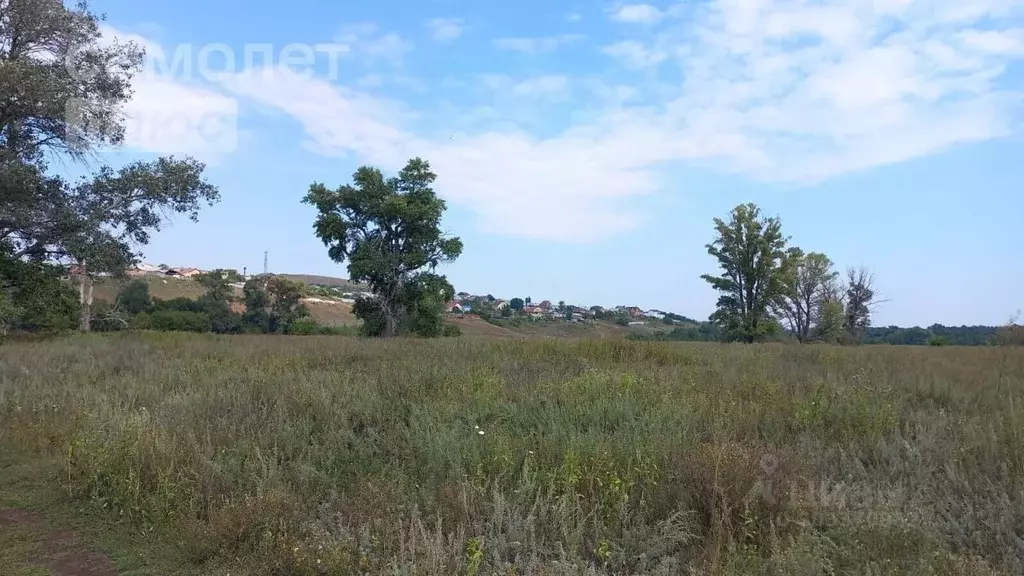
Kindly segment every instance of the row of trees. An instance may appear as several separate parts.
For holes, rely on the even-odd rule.
[[[722,337],[727,340],[753,342],[774,336],[785,330],[802,342],[813,341],[837,342],[860,341],[866,333],[874,305],[880,302],[874,288],[874,276],[865,268],[849,268],[844,280],[827,255],[817,252],[806,252],[789,244],[790,238],[783,234],[781,220],[776,217],[766,217],[755,204],[741,204],[732,210],[727,221],[715,218],[716,239],[706,246],[709,254],[718,260],[721,270],[719,274],[702,276],[720,295],[710,320],[722,329]]]

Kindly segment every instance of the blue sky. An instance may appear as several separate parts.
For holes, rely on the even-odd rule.
[[[221,188],[222,203],[203,211],[198,225],[180,218],[155,236],[144,252],[148,262],[258,270],[268,249],[271,271],[346,276],[311,232],[314,211],[299,201],[314,180],[338,187],[363,163],[394,171],[413,155],[429,160],[440,177],[435,188],[449,202],[444,227],[464,240],[465,254],[444,270],[458,290],[600,305],[634,304],[706,319],[717,296],[699,277],[717,267],[703,246],[713,239],[712,219],[742,202],[754,202],[778,217],[795,245],[828,254],[840,267],[868,265],[888,301],[876,311],[875,325],[999,323],[1024,306],[1024,211],[1021,124],[1024,0],[706,0],[685,3],[396,1],[330,3],[203,0],[97,0],[94,9],[108,14],[106,35],[142,43],[152,59],[135,83],[126,147],[103,158],[114,164],[164,154],[192,154],[208,164],[208,179]],[[324,47],[305,67],[279,57],[288,44]],[[273,58],[245,59],[246,46],[271,43]]]

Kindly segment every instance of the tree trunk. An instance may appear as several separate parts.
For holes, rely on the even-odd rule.
[[[80,301],[80,330],[84,332],[89,332],[91,328],[91,306],[93,299],[93,281],[85,268],[84,262],[81,266],[79,281]]]

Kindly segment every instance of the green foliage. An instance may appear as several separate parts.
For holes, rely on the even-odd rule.
[[[151,313],[143,313],[135,316],[133,327],[137,329],[147,330],[166,331],[195,332],[200,333],[213,331],[213,323],[206,313],[171,310],[156,310]]]
[[[71,6],[52,0],[4,2],[0,30],[0,162],[0,251],[10,260],[34,264],[77,262],[87,274],[106,272],[119,274],[135,260],[137,247],[146,244],[166,215],[177,213],[196,219],[200,205],[216,203],[220,193],[202,177],[206,166],[192,159],[159,158],[151,162],[135,161],[117,170],[102,165],[92,174],[72,183],[49,171],[48,162],[90,158],[103,146],[122,144],[125,132],[123,107],[131,97],[132,76],[142,67],[143,53],[135,44],[103,39],[99,18],[82,2]],[[47,289],[32,297],[38,303],[45,297],[52,297],[45,315],[35,303],[24,309],[7,294],[4,314],[30,314],[21,321],[22,328],[62,325],[67,303],[61,290]],[[83,329],[89,329],[88,289],[81,316]],[[33,285],[9,286],[7,291],[34,292]],[[15,277],[29,279],[24,273]]]
[[[42,262],[28,261],[12,258],[0,242],[0,335],[12,332],[58,332],[71,329],[76,325],[79,310],[78,297],[66,282],[61,281],[65,271],[60,267]]]
[[[293,335],[346,335],[351,336],[358,335],[359,332],[357,328],[350,326],[326,326],[318,323],[310,317],[303,317],[297,319],[290,324],[287,333]]]
[[[867,268],[862,267],[858,269],[852,268],[847,269],[847,282],[845,298],[845,314],[844,327],[847,332],[859,340],[864,338],[870,325],[870,315],[877,298],[874,289],[874,277]]]
[[[928,346],[945,346],[949,345],[949,341],[945,336],[937,335],[932,335],[928,340]]]
[[[934,338],[940,338],[949,345],[962,346],[980,346],[990,344],[999,329],[991,326],[945,326],[936,324],[926,328],[916,327],[902,328],[897,326],[879,327],[868,327],[862,342],[869,344],[915,345],[919,346],[928,344]]]
[[[462,335],[461,329],[457,325],[450,323],[444,323],[442,327],[441,335],[444,337],[458,337]]]
[[[244,298],[247,310],[245,320],[248,325],[256,327],[267,333],[289,333],[293,323],[309,315],[308,309],[300,302],[304,291],[304,284],[276,276],[258,277],[248,280],[243,289]]]
[[[119,291],[116,302],[119,309],[130,315],[151,311],[153,307],[153,300],[150,295],[148,282],[140,280],[134,280]],[[94,311],[95,316],[100,316],[99,312]]]
[[[316,207],[318,214],[314,227],[316,234],[328,248],[328,255],[338,263],[347,261],[350,280],[368,283],[376,298],[357,303],[354,309],[369,336],[392,336],[410,330],[426,335],[439,332],[441,307],[435,301],[452,290],[444,277],[432,273],[440,263],[453,261],[462,251],[462,240],[443,236],[439,223],[447,205],[430,187],[436,178],[426,161],[416,158],[409,161],[397,177],[385,179],[379,169],[363,166],[353,174],[354,185],[344,185],[332,191],[320,183],[313,184],[303,201]],[[436,313],[437,319],[426,318]]]
[[[216,270],[196,275],[195,280],[206,289],[206,294],[210,299],[220,301],[230,301],[234,293],[229,281],[220,270]]]
[[[717,259],[722,270],[721,276],[705,275],[701,277],[721,293],[711,320],[722,327],[730,340],[754,342],[779,331],[778,323],[769,315],[769,307],[785,293],[785,280],[794,260],[786,245],[789,238],[782,236],[780,219],[762,217],[760,209],[755,204],[742,204],[733,209],[728,222],[715,218],[717,238],[707,246],[708,253]]]
[[[510,300],[509,305],[510,309],[517,312],[522,311],[525,306],[525,301],[521,298],[515,297]]]
[[[826,303],[834,302],[839,291],[838,283],[839,273],[834,270],[831,260],[822,253],[813,252],[805,254],[798,248],[793,248],[788,252],[790,261],[782,276],[782,291],[772,305],[779,317],[787,323],[790,331],[800,342],[808,341],[816,332],[830,335],[835,326],[829,325],[819,329]],[[829,307],[828,313],[834,312],[834,307]],[[834,318],[828,317],[827,322],[833,322]]]
[[[647,341],[684,341],[707,342],[715,342],[722,341],[725,337],[721,328],[714,324],[709,322],[705,322],[694,325],[682,327],[677,327],[668,332],[659,332],[644,334],[629,334],[625,337],[630,340]]]
[[[154,311],[165,310],[170,310],[190,312],[203,312],[204,308],[203,303],[197,300],[181,297],[166,300],[154,299],[153,304]]]
[[[827,299],[820,302],[817,323],[814,327],[811,334],[813,338],[818,341],[832,343],[839,342],[844,332],[844,308],[842,302]]]

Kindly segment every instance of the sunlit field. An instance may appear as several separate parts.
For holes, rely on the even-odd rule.
[[[336,337],[213,336],[160,334],[79,337],[0,346],[0,450],[20,460],[53,461],[53,468],[38,482],[120,523],[161,535],[184,556],[188,570],[222,574],[815,574],[1022,574],[1024,565],[1024,350],[994,347],[958,348],[700,345],[604,340],[376,340]]]

